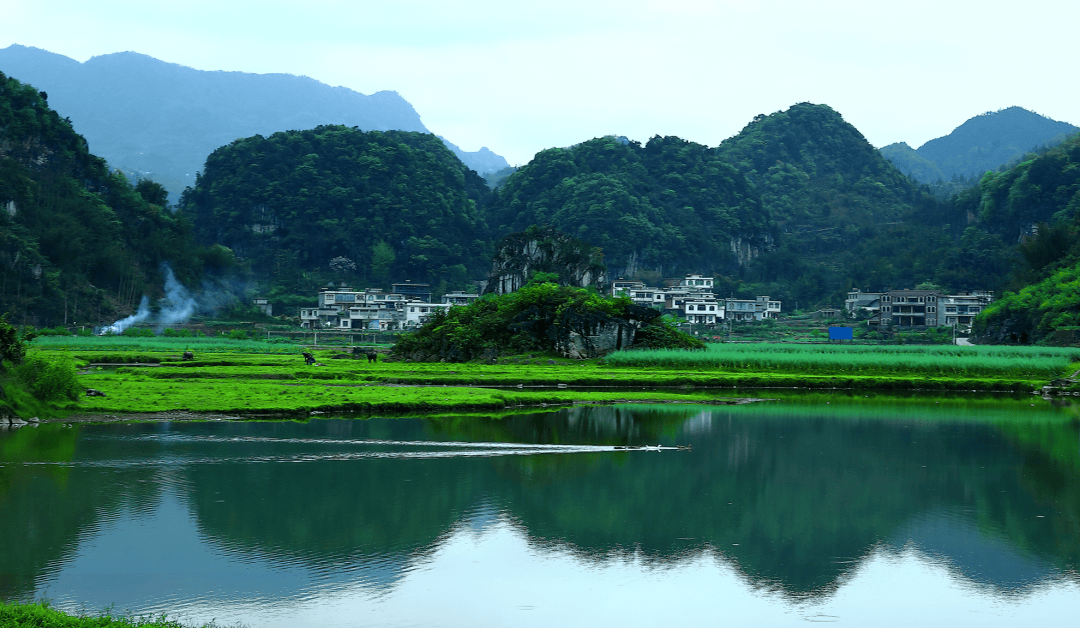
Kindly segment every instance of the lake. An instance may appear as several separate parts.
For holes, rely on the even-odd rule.
[[[47,424],[0,432],[0,599],[29,601],[45,597],[65,611],[167,614],[174,620],[257,627],[304,626],[802,625],[823,622],[862,626],[1005,626],[1072,621],[1080,604],[1080,429],[1076,407],[1028,396],[939,398],[784,394],[784,399],[741,406],[592,406],[502,417],[316,418],[306,423],[245,421]],[[692,445],[689,451],[618,451],[614,445]]]

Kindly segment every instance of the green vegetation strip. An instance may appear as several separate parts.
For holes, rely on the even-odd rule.
[[[342,349],[315,350],[317,364],[308,366],[299,354],[225,352],[204,346],[191,361],[182,360],[179,352],[107,351],[108,343],[91,350],[34,349],[33,353],[54,360],[72,357],[80,365],[79,386],[104,391],[105,397],[86,397],[56,405],[66,410],[109,413],[178,411],[249,413],[290,413],[310,411],[341,411],[362,413],[496,411],[512,407],[624,401],[643,402],[698,401],[719,402],[715,389],[730,389],[730,397],[746,396],[735,389],[843,389],[857,391],[1006,391],[1029,392],[1074,370],[1073,350],[1037,348],[861,347],[766,345],[711,346],[708,352],[642,351],[615,353],[604,360],[574,361],[549,356],[500,359],[500,364],[395,362],[354,360]]]
[[[97,628],[101,627],[118,628],[134,627],[143,628],[185,628],[186,625],[175,621],[168,620],[163,616],[156,618],[151,617],[115,616],[104,614],[99,616],[71,615],[55,609],[46,602],[40,602],[24,604],[0,602],[0,627],[70,628]],[[204,628],[214,624],[203,624]]]
[[[188,379],[164,380],[137,374],[102,374],[84,377],[89,386],[106,393],[106,397],[88,397],[79,404],[79,410],[89,412],[155,412],[181,410],[201,412],[289,412],[301,410],[335,410],[361,412],[391,412],[451,410],[455,408],[497,410],[514,406],[554,404],[570,404],[575,402],[664,401],[680,395],[690,402],[716,400],[716,395],[703,394],[674,395],[666,392],[586,392],[551,389],[542,391],[441,386],[398,386],[307,381],[292,383],[253,380],[233,381]]]
[[[117,336],[43,336],[35,338],[32,344],[35,348],[81,352],[94,351],[159,352],[173,352],[179,355],[186,351],[205,352],[292,354],[302,351],[299,345],[289,342],[232,339],[225,337],[193,337],[181,338],[161,336],[150,337],[115,335]]]
[[[1053,379],[1067,375],[1073,356],[1080,357],[1080,351],[1073,349],[1038,347],[960,346],[868,346],[761,344],[712,344],[703,353],[671,350],[635,350],[618,352],[605,359],[610,366],[642,368],[709,368],[730,371],[764,373],[798,373],[820,375],[864,376],[868,375],[1013,379]]]

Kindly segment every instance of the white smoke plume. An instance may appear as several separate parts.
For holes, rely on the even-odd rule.
[[[161,329],[166,325],[186,322],[198,308],[198,301],[191,296],[188,290],[177,280],[173,271],[167,263],[163,262],[160,267],[165,279],[165,297],[159,301],[160,310],[156,322]]]
[[[149,308],[149,299],[144,295],[141,300],[137,313],[117,321],[111,325],[105,327],[101,330],[101,334],[105,334],[110,333],[115,334],[119,334],[132,325],[143,321],[147,319],[151,316],[151,312]]]
[[[165,326],[185,322],[198,311],[214,312],[224,304],[236,301],[236,297],[223,290],[213,288],[204,282],[203,290],[197,299],[183,284],[178,281],[168,262],[163,262],[159,268],[165,279],[164,288],[165,296],[159,300],[156,316],[151,310],[148,297],[143,295],[137,313],[102,328],[100,334],[120,334],[126,329],[137,323],[151,321],[157,326],[156,333],[161,333]]]

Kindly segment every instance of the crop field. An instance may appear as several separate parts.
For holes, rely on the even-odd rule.
[[[187,350],[220,353],[299,353],[303,349],[291,342],[231,339],[224,337],[191,337],[181,338],[160,336],[152,337],[132,337],[120,335],[111,336],[43,336],[34,339],[32,344],[35,348],[72,351],[118,351],[141,352],[172,352],[180,354]]]
[[[1080,351],[1068,348],[977,346],[968,347],[939,346],[791,345],[790,344],[712,344],[705,351],[641,350],[621,351],[608,356],[604,362],[611,367],[678,369],[712,369],[735,372],[780,373],[800,373],[810,375],[871,376],[894,376],[900,374],[929,377],[1041,379],[1047,380],[1062,377],[1079,368],[1080,364],[1072,364],[1073,358],[1080,359]]]

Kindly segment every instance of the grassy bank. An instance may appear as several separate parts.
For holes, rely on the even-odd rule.
[[[83,615],[71,615],[55,609],[45,602],[24,604],[0,602],[0,627],[67,628],[187,628],[187,625],[163,618],[139,617],[118,617],[107,614],[97,616]],[[213,626],[213,624],[204,624],[203,628]]]

